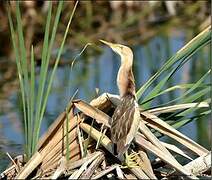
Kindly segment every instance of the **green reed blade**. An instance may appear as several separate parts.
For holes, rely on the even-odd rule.
[[[38,84],[38,91],[36,99],[36,104],[35,119],[35,123],[33,131],[33,144],[32,146],[33,152],[35,151],[37,142],[36,139],[37,134],[39,134],[38,127],[40,125],[38,125],[40,117],[39,118],[41,106],[42,102],[43,90],[42,91],[44,82],[45,84],[45,79],[44,74],[46,63],[45,63],[46,61],[48,49],[50,26],[51,19],[52,13],[52,2],[49,2],[49,6],[47,18],[46,23],[44,38],[43,46],[42,50],[42,54],[41,59],[42,59],[40,73],[40,78]]]
[[[192,94],[192,95],[189,96],[185,98],[186,99],[182,102],[181,102],[182,104],[185,103],[193,102],[199,98],[203,97],[204,96],[210,91],[210,87],[208,87],[204,89]],[[185,116],[189,114],[190,113],[194,112],[194,111],[198,108],[194,107],[186,110],[184,110],[180,112],[175,113],[167,117],[166,120],[168,120],[177,115],[178,116]],[[210,102],[210,99],[209,100]]]
[[[26,110],[25,95],[24,88],[24,84],[22,75],[23,73],[21,68],[19,52],[18,47],[16,43],[16,37],[15,39],[16,34],[14,30],[13,22],[12,21],[10,9],[8,7],[8,15],[9,23],[11,34],[12,41],[14,52],[15,50],[15,57],[18,73],[19,81],[20,83],[21,93],[23,108],[24,124],[25,146],[24,148],[26,152],[28,148],[27,144],[28,140],[27,135],[27,122],[26,115],[27,117]]]
[[[208,70],[208,72],[207,72],[195,83],[190,87],[190,89],[185,92],[185,93],[178,97],[166,103],[160,105],[160,106],[164,106],[170,104],[179,100],[184,99],[184,97],[188,96],[188,94],[189,94],[198,88],[203,87],[203,88],[207,88],[209,86],[202,84],[206,79],[210,73],[211,71],[212,70]],[[160,94],[159,92],[158,96]],[[182,101],[181,103],[183,103]],[[156,94],[155,95],[156,97]]]
[[[159,93],[166,83],[175,73],[179,69],[190,59],[188,58],[185,59],[179,63],[180,64],[171,71],[171,72],[166,75],[164,79],[160,81],[150,93],[145,97],[143,101],[146,102],[144,101],[149,102],[142,107],[145,109],[149,107],[151,102],[150,99],[154,100],[152,98],[158,95]],[[143,102],[140,103],[143,104]]]
[[[182,103],[194,102],[194,101],[210,92],[211,88],[212,87],[208,87],[204,89],[195,93],[193,93],[193,94],[182,99],[181,102]]]
[[[200,117],[207,115],[211,113],[211,110],[208,110],[200,113],[196,116],[194,116],[190,118],[178,120],[178,121],[172,124],[171,125],[176,129],[177,129],[185,125],[194,120],[196,120]]]
[[[179,90],[191,88],[194,86],[194,83],[189,83],[191,84],[181,84],[173,86],[158,93],[153,96],[145,101],[144,99],[142,103],[141,104],[143,108],[143,104],[147,103],[147,102],[151,101],[155,98],[169,92],[177,90],[181,89]],[[208,85],[204,84],[200,84],[199,87],[200,88],[206,87]]]
[[[29,132],[30,146],[31,148],[30,152],[30,156],[32,156],[34,150],[33,149],[33,126],[34,128],[33,124],[35,123],[34,118],[34,111],[35,95],[35,69],[34,54],[34,50],[32,45],[31,47],[31,61],[30,65],[31,63],[30,70],[31,68],[30,81],[30,109],[29,107],[30,111],[29,128]]]
[[[195,37],[182,48],[173,56],[163,65],[161,69],[152,76],[137,92],[136,95],[138,100],[140,99],[143,94],[152,83],[156,79],[164,72],[177,62],[182,59],[185,59],[190,56],[196,52],[202,47],[209,43],[211,40],[211,27],[208,27],[198,35]]]
[[[47,89],[46,94],[45,94],[42,108],[40,117],[43,117],[44,111],[45,113],[45,109],[47,102],[48,98],[51,88],[55,73],[60,59],[63,49],[64,45],[69,29],[70,26],[73,18],[73,16],[75,12],[78,2],[78,0],[75,4],[74,8],[69,19],[69,21],[66,27],[65,34],[64,34],[62,42],[57,56],[52,72],[50,76],[50,78]],[[40,130],[40,127],[39,128]],[[37,138],[38,140],[38,137]]]
[[[37,123],[38,122],[35,127],[35,140],[36,144],[37,144],[39,137],[40,128],[42,119],[43,119],[43,112],[42,114],[43,108],[45,112],[46,104],[44,104],[44,100],[47,99],[48,99],[48,94],[44,92],[45,83],[46,85],[47,83],[47,87],[50,82],[48,84],[47,79],[47,74],[48,68],[51,52],[57,29],[61,12],[62,11],[63,1],[59,1],[59,4],[57,9],[56,16],[54,22],[52,34],[50,41],[49,48],[48,46],[47,56],[45,60],[44,67],[42,70],[41,75],[41,82],[40,86],[41,86],[40,90],[40,94],[38,102],[39,103],[38,105],[39,109],[37,118],[36,119]]]

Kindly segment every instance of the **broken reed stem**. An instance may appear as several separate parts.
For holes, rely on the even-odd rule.
[[[117,169],[115,168],[119,166],[120,165],[116,164],[109,167],[109,168],[102,171],[93,177],[91,178],[94,179],[100,179],[102,177],[115,169]]]
[[[93,152],[95,153],[89,154],[85,157],[76,161],[77,162],[68,162],[67,166],[67,170],[71,170],[75,169],[79,167],[87,161],[96,154],[97,154],[98,151]]]
[[[63,142],[61,141],[60,141],[55,145],[54,145],[50,152],[44,157],[43,162],[45,162],[52,159],[53,157],[58,155],[59,154],[63,155],[62,154],[62,152],[66,149],[62,149]],[[77,131],[76,133],[76,128],[74,129],[68,134],[69,140],[70,145],[68,146],[72,145],[73,142],[76,141],[77,136],[76,135]]]
[[[85,170],[86,170],[88,165],[92,162],[101,154],[103,153],[99,151],[98,153],[94,155],[89,159],[87,160],[89,161],[87,161],[77,170],[68,178],[70,179],[78,179],[83,172]]]
[[[104,154],[103,153],[99,155],[91,164],[87,169],[85,172],[84,170],[84,172],[80,177],[80,179],[90,179],[94,172],[105,158]]]
[[[7,155],[12,162],[15,167],[15,168],[17,172],[17,174],[20,170],[19,167],[13,159],[7,151],[6,153]]]
[[[50,160],[41,166],[42,169],[45,169],[52,165],[55,165],[63,155],[62,156],[62,152],[60,153],[59,153],[53,157],[50,159],[52,160]],[[80,148],[78,144],[76,144],[74,148],[72,144],[71,154],[69,158],[70,160],[75,156],[78,154],[80,154]],[[73,143],[75,143],[74,141]]]
[[[211,152],[210,152],[206,154],[197,158],[185,165],[184,166],[185,169],[189,169],[187,170],[189,171],[195,175],[199,175],[211,168]],[[179,174],[177,173],[179,172],[174,172],[170,174],[170,176],[175,175]]]

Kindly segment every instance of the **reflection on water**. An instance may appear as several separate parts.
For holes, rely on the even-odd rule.
[[[96,88],[99,88],[99,93],[108,92],[117,94],[118,90],[116,84],[116,76],[120,64],[119,57],[112,52],[109,48],[104,47],[104,51],[102,54],[95,57],[89,57],[84,54],[76,62],[72,71],[71,71],[69,66],[59,68],[53,84],[53,89],[50,95],[41,131],[43,133],[52,122],[64,109],[70,98],[78,88],[78,98],[89,101],[96,96]],[[164,64],[165,60],[166,60],[184,45],[187,39],[184,33],[179,33],[170,37],[162,35],[154,38],[151,41],[144,45],[133,47],[134,55],[134,71],[137,89],[143,83]],[[21,114],[21,106],[20,95],[14,93],[10,100],[11,104],[7,114],[0,114],[0,171],[3,170],[9,161],[4,152],[8,152],[13,156],[22,153],[22,148],[21,144],[23,143],[22,124],[18,119],[22,119]],[[207,46],[194,56],[192,61],[188,61],[165,86],[164,89],[180,83],[195,82],[206,72],[209,66],[209,49]],[[208,148],[210,146],[209,142],[209,121],[205,117],[187,125],[181,129],[185,134],[198,142]],[[155,106],[168,101],[179,96],[180,91],[176,91],[168,94],[157,99],[151,106]]]

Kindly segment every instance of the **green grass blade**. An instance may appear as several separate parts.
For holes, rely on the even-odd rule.
[[[43,102],[45,98],[46,94],[45,96],[44,88],[47,81],[47,74],[49,62],[50,57],[52,48],[56,33],[58,24],[59,22],[60,15],[62,10],[63,2],[64,1],[60,1],[57,9],[56,16],[54,22],[52,34],[50,42],[47,53],[47,56],[45,60],[43,69],[42,69],[40,77],[41,77],[40,88],[41,86],[39,93],[40,95],[38,101],[38,109],[39,107],[38,115],[36,119],[36,123],[37,121],[35,128],[35,144],[37,144],[39,136],[40,128],[43,117],[42,109],[45,109],[46,105],[46,103],[44,106]],[[48,99],[48,96],[47,97]]]
[[[8,7],[8,15],[9,23],[11,34],[12,41],[14,52],[15,50],[15,57],[18,73],[19,81],[21,90],[21,94],[23,107],[24,125],[24,133],[25,139],[24,137],[25,142],[25,146],[24,148],[25,152],[26,152],[28,148],[27,143],[28,142],[27,135],[27,122],[26,115],[27,117],[26,110],[26,105],[25,101],[26,102],[25,98],[24,85],[22,75],[23,73],[21,67],[20,61],[20,57],[18,51],[18,47],[16,43],[16,39],[15,37],[16,33],[15,33],[13,24],[10,10]]]
[[[35,125],[33,131],[33,144],[32,151],[34,152],[36,148],[37,141],[36,140],[37,134],[39,134],[38,127],[39,117],[41,109],[42,100],[43,92],[43,87],[45,83],[45,79],[44,75],[46,63],[46,61],[48,49],[50,26],[51,19],[52,13],[52,2],[48,2],[50,3],[49,6],[47,18],[46,23],[44,38],[44,40],[42,52],[42,60],[41,65],[40,76],[38,88],[38,91],[36,99],[36,106],[35,121]]]
[[[29,128],[29,132],[30,146],[31,148],[30,153],[30,157],[33,153],[33,124],[35,123],[34,118],[34,110],[35,94],[35,71],[34,54],[34,50],[32,45],[31,50],[31,66],[30,70],[31,68],[30,83],[30,111]]]
[[[210,87],[207,88],[202,90],[197,92],[198,93],[195,93],[188,97],[188,98],[185,102],[185,103],[188,102],[193,102],[197,99],[205,95],[206,94],[210,91]],[[184,116],[184,117],[188,115],[198,109],[197,107],[195,107],[185,110],[183,110],[183,111],[175,113],[167,117],[165,120],[167,120],[171,119],[176,116]],[[209,100],[210,102],[210,99]]]
[[[185,100],[186,95],[188,99],[189,96],[188,95],[195,90],[201,87],[205,88],[204,89],[210,86],[210,85],[203,84],[203,83],[210,74],[211,70],[210,70],[204,74],[199,80],[190,87],[190,89],[185,92],[185,93],[178,97],[166,103],[159,105],[161,106],[165,106],[172,103],[182,99]],[[186,103],[186,102],[183,101],[180,103]],[[187,101],[187,102],[188,103],[192,101]],[[161,93],[157,94],[160,95],[160,94]]]
[[[47,102],[48,96],[50,92],[51,88],[51,87],[55,73],[60,59],[63,49],[64,45],[69,29],[70,26],[73,18],[74,13],[76,9],[78,2],[78,0],[75,5],[69,20],[68,24],[66,28],[65,33],[63,37],[63,38],[58,54],[54,65],[53,70],[51,74],[48,86],[45,97],[44,101],[44,105],[43,107],[45,107],[45,105]],[[41,113],[41,117],[42,116],[45,110],[44,108],[43,108]]]
[[[191,84],[181,84],[173,86],[158,93],[154,95],[150,98],[146,100],[144,99],[142,103],[140,104],[142,105],[152,100],[157,97],[169,92],[174,91],[180,89],[180,90],[185,89],[192,88],[194,85],[194,83],[189,83]],[[202,84],[200,84],[199,87],[202,88],[207,86],[208,85]]]
[[[44,114],[46,105],[47,103],[48,98],[51,88],[55,73],[61,56],[63,49],[64,45],[69,29],[70,26],[73,18],[73,16],[75,12],[78,2],[78,0],[75,4],[74,8],[72,12],[67,26],[63,38],[58,54],[56,59],[55,64],[53,68],[52,73],[51,73],[49,82],[46,93],[45,94],[42,108],[40,116],[40,118],[39,122],[40,122]],[[38,140],[38,135],[36,138],[37,142]],[[40,125],[38,129],[39,131],[40,129]]]
[[[22,27],[21,17],[19,3],[17,0],[16,5],[16,16],[18,32],[19,46],[20,48],[21,60],[20,62],[22,67],[21,67],[23,71],[24,77],[24,82],[25,80],[24,84],[26,87],[26,94],[28,97],[28,92],[27,90],[29,90],[29,85],[28,72],[27,61],[26,50],[24,42],[23,30]]]
[[[201,113],[196,116],[190,117],[192,118],[182,119],[172,124],[172,128],[173,126],[176,130],[177,129],[185,125],[194,120],[197,120],[199,117],[207,115],[211,113],[211,110],[206,110],[208,111],[205,111]]]
[[[182,99],[181,103],[184,103],[193,102],[199,98],[205,95],[210,92],[211,88],[212,87],[208,87],[195,93],[189,96]]]
[[[138,100],[140,99],[143,94],[156,78],[160,77],[158,76],[160,75],[167,70],[178,61],[182,59],[185,59],[189,57],[196,52],[202,47],[209,43],[211,40],[211,26],[207,28],[194,38],[182,48],[173,56],[163,65],[161,69],[150,78],[137,92],[136,95]]]
[[[181,98],[183,103],[184,102],[185,102],[187,98],[183,98],[186,96],[190,93],[196,89],[200,87],[201,83],[203,83],[206,78],[207,78],[211,71],[210,69],[208,72],[204,74],[202,78],[201,78],[195,83],[193,87],[184,93]]]
[[[29,97],[29,80],[28,73],[27,58],[25,45],[24,40],[22,24],[21,17],[19,2],[18,0],[16,3],[16,16],[17,24],[18,36],[20,51],[20,66],[23,72],[23,83],[24,83],[23,87],[25,92],[26,100],[26,107],[29,107],[27,108],[26,109],[26,121],[27,143],[28,147],[27,149],[28,153],[27,153],[29,157],[30,147],[30,141],[31,141],[28,136],[30,132],[29,133],[30,126],[29,128],[30,111],[29,106],[30,108]]]
[[[184,64],[185,63],[187,62],[188,58],[187,58],[181,62],[180,63],[177,67],[176,67],[167,75],[166,76],[163,80],[161,80],[151,92],[145,97],[143,101],[149,102],[142,107],[145,109],[149,108],[151,102],[151,98],[153,101],[153,97],[157,96],[168,80],[173,76],[176,71],[177,73],[177,70],[181,68]],[[143,104],[142,102],[141,104]]]

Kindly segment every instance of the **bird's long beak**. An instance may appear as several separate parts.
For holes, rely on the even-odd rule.
[[[111,43],[100,39],[99,41],[107,45],[113,49],[114,47],[115,49],[116,44]]]
[[[114,52],[120,55],[119,48],[118,49],[118,44],[113,43],[102,40],[99,41],[105,44],[111,48]]]

